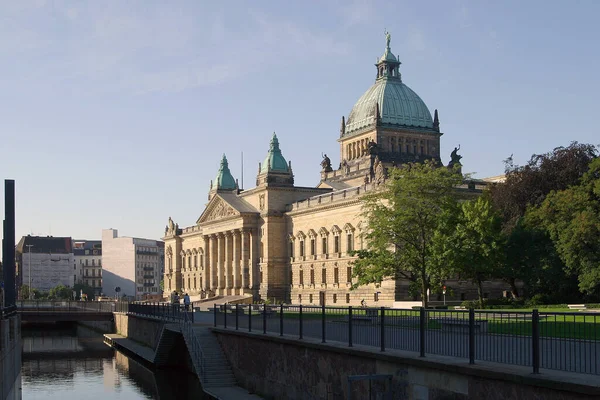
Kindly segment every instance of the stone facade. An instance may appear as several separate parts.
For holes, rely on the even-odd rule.
[[[437,110],[433,119],[422,100],[402,82],[399,72],[399,62],[391,53],[388,39],[386,52],[377,65],[377,81],[357,102],[347,120],[343,118],[338,141],[340,145],[340,165],[335,170],[326,154],[322,159],[320,181],[314,188],[295,186],[291,164],[283,158],[277,137],[273,135],[266,159],[259,167],[255,189],[240,190],[230,172],[224,155],[216,179],[211,184],[208,204],[194,225],[181,228],[170,219],[165,231],[165,271],[164,284],[165,296],[174,291],[186,291],[193,297],[251,295],[254,300],[274,300],[311,305],[359,305],[364,298],[368,306],[392,306],[394,302],[416,300],[408,293],[408,282],[389,279],[379,284],[368,285],[352,290],[352,259],[350,251],[365,248],[364,235],[369,223],[361,218],[361,195],[376,189],[385,182],[388,169],[409,162],[440,161],[439,146],[441,135]],[[476,290],[465,282],[447,281],[449,301],[476,298]],[[458,189],[467,197],[477,196],[486,182],[469,182]],[[485,292],[491,297],[503,295],[504,283],[485,283]],[[452,162],[459,162],[455,150]]]

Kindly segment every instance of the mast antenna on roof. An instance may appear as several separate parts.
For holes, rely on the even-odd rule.
[[[241,188],[239,189],[243,190],[244,186],[244,174],[243,157],[243,150],[241,153]]]

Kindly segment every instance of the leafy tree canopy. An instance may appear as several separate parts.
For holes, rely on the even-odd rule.
[[[420,288],[423,306],[427,306],[427,290],[433,285],[438,287],[443,278],[445,265],[435,251],[434,241],[439,230],[447,229],[448,225],[445,221],[454,217],[458,209],[457,193],[455,187],[462,182],[462,175],[455,170],[441,167],[432,162],[409,164],[399,169],[391,169],[388,179],[382,189],[365,196],[362,214],[367,222],[366,249],[354,252],[358,257],[354,262],[354,275],[357,279],[356,286],[372,283],[381,283],[384,279],[394,277],[407,279]]]
[[[530,209],[527,217],[532,224],[538,224],[545,228],[553,241],[557,251],[569,272],[578,274],[579,280],[579,287],[581,291],[590,294],[597,290],[600,284],[600,157],[589,164],[589,169],[582,178],[580,184],[572,186],[567,189],[553,192],[548,195],[540,207]]]
[[[480,306],[484,308],[483,289],[483,281],[494,277],[502,260],[504,252],[505,241],[501,229],[501,220],[492,208],[487,198],[479,197],[480,198],[462,203],[460,212],[457,217],[453,229],[438,232],[438,239],[434,242],[442,248],[437,252],[441,257],[440,261],[447,264],[454,275],[470,281],[477,286]]]
[[[551,191],[563,190],[577,183],[588,169],[589,164],[598,154],[597,148],[589,144],[581,144],[573,142],[567,147],[558,147],[546,154],[534,154],[526,165],[520,166],[514,164],[511,156],[505,162],[505,170],[506,178],[505,182],[494,185],[490,188],[489,192],[492,204],[500,213],[503,219],[503,225],[506,230],[512,230],[524,215],[528,207],[540,205]]]

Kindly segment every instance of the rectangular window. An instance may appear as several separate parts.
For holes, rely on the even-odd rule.
[[[334,269],[334,283],[339,284],[339,270],[336,266]]]
[[[89,276],[89,270],[86,269],[85,271],[85,275],[86,277]]]
[[[337,303],[337,294],[333,294],[333,303]]]
[[[311,250],[311,254],[309,255],[314,256],[316,254],[316,250],[315,247],[316,247],[315,243],[315,239],[311,239],[310,245]]]
[[[309,296],[309,303],[312,303],[313,301],[313,296],[311,293]]]
[[[299,272],[299,281],[300,285],[303,285],[304,283],[304,272],[305,271],[301,270]]]
[[[96,270],[94,269],[92,269],[92,276],[94,276],[95,278],[96,274]]]
[[[346,296],[346,303],[350,303],[350,294],[347,293]]]
[[[298,303],[301,304],[302,302],[302,295],[300,294],[298,294]]]
[[[347,252],[351,252],[353,249],[353,236],[352,234],[348,234],[347,237]]]
[[[294,256],[294,242],[292,241],[290,241],[289,252],[290,250],[290,257],[293,258]]]
[[[347,283],[351,283],[352,281],[352,267],[347,267]]]
[[[466,299],[465,294],[466,293],[461,293],[460,297],[461,301],[464,301]]]
[[[335,236],[334,239],[334,251],[335,253],[339,253],[340,251],[339,240],[339,236]]]
[[[197,268],[197,255],[194,255],[194,267]]]
[[[327,239],[328,238],[324,237],[322,239],[322,254],[327,254]]]
[[[312,268],[310,271],[310,284],[313,285],[315,284],[314,270]]]
[[[88,259],[86,259],[85,262],[85,266],[88,266]]]
[[[327,283],[327,272],[325,268],[323,268],[322,271],[322,283],[325,284]]]
[[[98,266],[101,266],[101,259],[98,259]]]
[[[305,253],[304,255],[304,242],[302,239],[300,242],[300,257],[304,257]]]
[[[92,259],[91,265],[94,266],[95,266],[95,259]]]

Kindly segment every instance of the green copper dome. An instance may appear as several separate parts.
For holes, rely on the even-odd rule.
[[[377,113],[379,107],[380,124],[384,126],[388,125],[401,127],[434,129],[431,113],[421,98],[412,90],[402,82],[399,70],[400,61],[391,53],[389,45],[391,36],[386,33],[386,48],[384,54],[377,62],[377,78],[375,84],[368,89],[360,98],[354,106],[347,119],[345,128],[344,136],[349,135],[356,131],[375,126],[377,122]]]
[[[213,185],[213,188],[218,189],[233,190],[237,188],[236,182],[231,173],[228,166],[228,162],[224,153],[223,155],[215,182]]]
[[[270,142],[270,148],[266,157],[263,163],[262,162],[260,173],[266,173],[270,171],[274,172],[287,173],[289,172],[289,167],[287,162],[283,156],[279,147],[279,143],[277,137],[274,132],[272,138]]]

